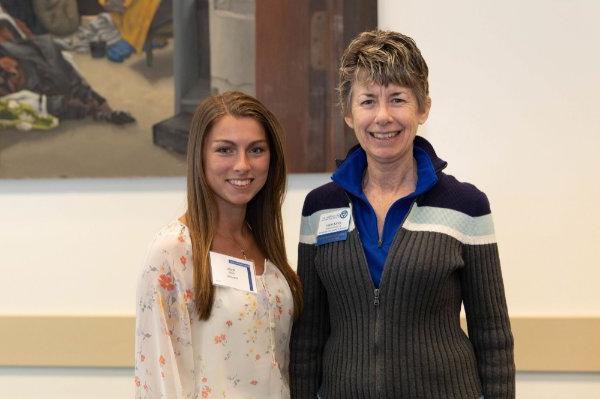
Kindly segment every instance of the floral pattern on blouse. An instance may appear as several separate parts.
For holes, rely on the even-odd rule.
[[[287,282],[277,267],[267,260],[263,275],[257,277],[257,294],[226,287],[215,286],[215,299],[210,319],[200,322],[195,309],[193,289],[193,274],[191,258],[191,244],[188,229],[176,220],[161,230],[150,247],[138,282],[137,299],[135,361],[135,390],[137,399],[239,398],[250,399],[289,398],[288,368],[289,356],[289,340],[293,315],[293,299]]]

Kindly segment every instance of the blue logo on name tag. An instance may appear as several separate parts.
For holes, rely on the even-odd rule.
[[[252,282],[250,265],[230,259],[229,259],[228,263],[246,268],[247,272],[248,279],[249,283],[249,287],[252,292],[253,290],[253,286]]]
[[[343,230],[341,231],[335,232],[321,235],[317,236],[316,244],[318,245],[322,245],[333,242],[339,241],[343,241],[347,239],[348,232],[347,230]]]

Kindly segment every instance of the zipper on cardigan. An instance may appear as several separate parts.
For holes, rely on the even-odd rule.
[[[374,290],[375,323],[374,336],[374,352],[375,356],[374,369],[374,377],[376,397],[382,397],[382,393],[383,391],[381,386],[382,382],[382,362],[381,355],[382,351],[381,344],[381,327],[380,312],[379,308],[380,300],[379,296],[381,291],[376,287]]]
[[[378,288],[373,288],[374,296],[373,302],[375,307],[375,329],[374,333],[375,337],[374,348],[374,355],[375,359],[373,380],[375,381],[375,388],[377,397],[382,397],[383,390],[381,386],[382,380],[380,369],[382,360],[380,358],[380,327],[379,305],[380,301],[379,297],[380,293],[380,289]],[[355,231],[359,239],[359,243],[361,244],[360,251],[364,264],[367,268],[367,273],[369,273],[368,263],[364,250],[362,247],[362,242],[360,238],[360,233],[355,224]],[[352,202],[345,190],[344,192],[352,211],[352,217],[354,218]],[[369,274],[369,278],[372,285],[374,287],[374,283],[371,276]]]

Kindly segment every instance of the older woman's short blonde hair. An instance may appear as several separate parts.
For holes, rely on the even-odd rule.
[[[424,111],[428,102],[429,89],[428,80],[428,67],[413,39],[400,33],[391,31],[374,30],[361,33],[353,39],[343,53],[340,64],[338,90],[340,106],[344,115],[348,115],[352,92],[352,85],[356,82],[376,83],[385,86],[392,84],[408,87],[414,91],[420,111]]]

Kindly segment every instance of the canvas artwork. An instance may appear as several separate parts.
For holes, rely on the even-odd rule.
[[[255,96],[273,111],[283,125],[288,171],[304,173],[332,170],[335,158],[341,156],[353,142],[353,135],[345,128],[335,104],[336,64],[347,41],[358,32],[376,27],[376,3],[371,0],[354,0],[337,4],[324,0],[306,2],[282,2],[277,0],[97,0],[0,0],[0,179],[39,178],[181,176],[185,174],[185,154],[191,115],[200,101],[210,95],[228,90],[239,90]]]
[[[174,114],[174,97],[173,55],[174,51],[172,1],[66,1],[44,2],[32,0],[1,0],[0,20],[0,178],[112,177],[133,176],[172,176],[184,174],[185,156],[153,144],[152,126]]]

